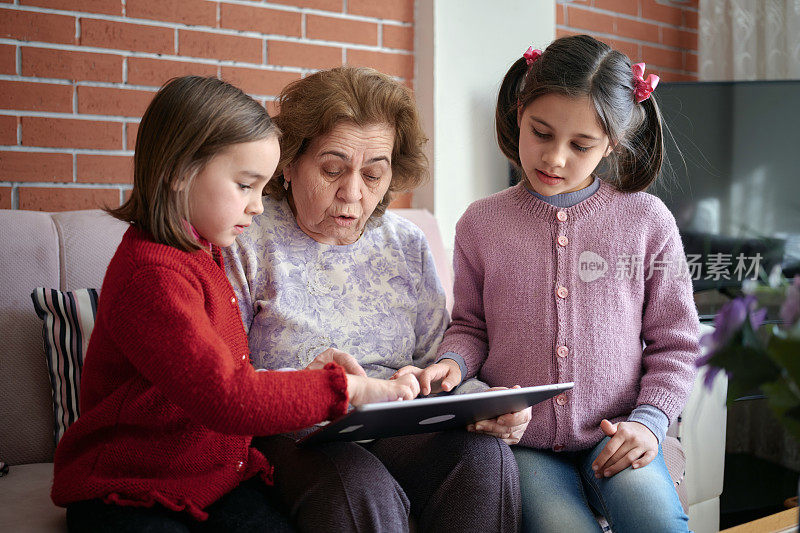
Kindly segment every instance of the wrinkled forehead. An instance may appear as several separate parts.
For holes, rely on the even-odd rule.
[[[319,157],[326,154],[331,154],[344,160],[384,158],[390,162],[395,140],[395,128],[387,123],[380,123],[364,125],[359,125],[349,121],[340,121],[329,131],[312,139],[305,151],[312,157]]]

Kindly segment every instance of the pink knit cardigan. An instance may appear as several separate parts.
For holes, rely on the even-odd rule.
[[[698,318],[693,301],[691,281],[685,269],[683,249],[674,218],[661,201],[647,193],[623,194],[604,182],[593,196],[570,208],[557,208],[536,198],[519,185],[473,203],[457,224],[454,257],[455,282],[453,320],[437,353],[454,352],[464,356],[470,378],[475,375],[492,386],[533,385],[574,381],[573,390],[533,407],[533,419],[520,443],[527,447],[573,450],[590,448],[604,436],[598,425],[604,417],[614,422],[625,420],[636,406],[648,403],[663,411],[671,421],[679,414],[691,390],[698,353]]]

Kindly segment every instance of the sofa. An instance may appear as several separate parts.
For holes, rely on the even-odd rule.
[[[97,210],[51,213],[16,210],[0,210],[0,377],[0,460],[10,465],[8,474],[0,478],[0,530],[18,533],[66,531],[64,510],[53,505],[49,497],[52,474],[54,411],[50,379],[43,343],[42,321],[34,311],[30,294],[37,286],[68,291],[85,288],[100,288],[106,267],[120,240],[126,225]],[[725,435],[725,396],[727,385],[724,374],[717,377],[711,390],[701,386],[702,371],[682,416],[670,429],[670,441],[663,446],[675,481],[690,518],[690,528],[699,533],[719,531],[719,496],[722,490]],[[442,242],[436,219],[425,210],[397,209],[397,213],[413,221],[423,229],[433,249],[438,272],[448,293],[448,306],[452,307],[452,278],[449,259]],[[683,452],[676,443],[681,440]]]

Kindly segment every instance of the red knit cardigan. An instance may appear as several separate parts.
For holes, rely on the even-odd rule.
[[[290,372],[255,372],[249,362],[247,341],[232,288],[226,278],[219,249],[190,253],[152,242],[144,232],[132,227],[127,231],[108,268],[102,287],[94,330],[91,337],[81,377],[80,417],[66,432],[56,449],[52,498],[57,505],[95,498],[122,505],[151,506],[156,502],[171,510],[184,510],[200,521],[207,517],[203,509],[237,486],[240,482],[258,474],[271,484],[272,468],[262,454],[249,446],[253,435],[269,435],[298,429],[344,413],[348,404],[346,378],[341,366],[330,364],[321,370]]]

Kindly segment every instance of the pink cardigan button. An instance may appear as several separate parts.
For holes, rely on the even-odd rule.
[[[559,211],[556,213],[556,217],[559,221],[564,222],[566,221],[568,217],[566,212],[562,210],[563,211]]]
[[[567,237],[563,235],[562,235],[557,238],[557,242],[560,246],[565,247],[567,246],[569,241]]]
[[[556,403],[561,406],[567,405],[568,401],[566,394],[563,393],[556,396]]]
[[[565,287],[561,286],[557,289],[556,293],[559,298],[563,299],[567,298],[568,294],[568,289]]]
[[[553,446],[553,451],[559,452],[563,450],[564,449],[564,445],[559,444]]]
[[[566,358],[569,354],[569,350],[567,346],[562,345],[557,348],[556,352],[558,356],[562,358]]]

